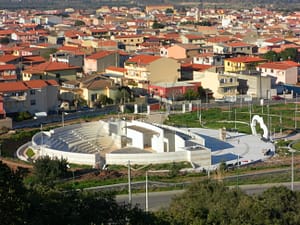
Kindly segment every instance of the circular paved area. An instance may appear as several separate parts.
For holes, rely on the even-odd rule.
[[[205,139],[205,147],[211,148],[212,158],[212,164],[213,168],[222,162],[226,162],[228,164],[236,164],[239,157],[240,164],[244,164],[257,161],[264,160],[270,157],[272,154],[265,155],[265,152],[270,149],[274,153],[275,151],[275,147],[273,143],[264,141],[258,136],[250,135],[241,133],[231,132],[227,132],[227,137],[226,141],[221,141],[219,138],[219,130],[208,129],[198,128],[190,128],[189,130],[194,133],[201,136]]]

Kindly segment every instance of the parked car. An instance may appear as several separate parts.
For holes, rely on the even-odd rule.
[[[284,98],[280,96],[272,96],[272,100],[283,100]]]

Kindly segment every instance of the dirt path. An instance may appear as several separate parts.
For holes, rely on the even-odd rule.
[[[15,170],[19,167],[28,169],[32,169],[33,167],[34,166],[25,163],[19,162],[18,162],[4,158],[0,157],[0,160],[4,163],[8,165],[11,169]]]

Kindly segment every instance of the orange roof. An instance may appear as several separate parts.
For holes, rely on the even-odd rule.
[[[257,67],[262,68],[266,68],[273,69],[284,70],[294,67],[300,67],[300,64],[297,63],[292,61],[281,61],[279,62],[271,62],[262,64]]]
[[[10,35],[15,31],[11,30],[0,30],[0,34],[1,36],[4,35]]]
[[[47,83],[52,86],[59,86],[59,85],[56,80],[46,80]]]
[[[202,71],[206,70],[212,67],[211,65],[198,64],[184,63],[185,64],[181,64],[181,68],[185,70],[189,70]]]
[[[44,58],[40,56],[23,56],[23,61],[36,62],[45,62],[45,58]]]
[[[231,47],[242,47],[247,46],[251,46],[253,45],[242,42],[230,42],[225,44]]]
[[[37,89],[42,88],[48,85],[47,84],[44,80],[29,80],[31,81],[26,81],[24,82],[26,86],[30,88],[31,89]]]
[[[185,37],[191,40],[195,40],[204,39],[204,37],[200,35],[187,34],[186,36],[185,34]]]
[[[105,57],[114,53],[116,52],[113,51],[101,51],[97,52],[85,58],[90,59],[99,59]]]
[[[234,39],[229,37],[223,36],[216,36],[214,37],[209,38],[208,37],[207,42],[215,43],[228,42]]]
[[[0,92],[9,92],[20,91],[24,91],[28,90],[28,87],[23,83],[25,82],[18,81],[16,82],[10,82],[4,83],[0,83]]]
[[[0,56],[0,62],[2,62],[9,63],[7,62],[13,61],[20,58],[19,56],[9,55],[2,55],[4,56]]]
[[[276,43],[284,41],[284,39],[280,38],[279,38],[273,37],[275,38],[271,38],[264,41],[266,42],[271,43]]]
[[[122,72],[123,73],[127,71],[127,69],[120,67],[118,67],[110,66],[105,69],[108,70],[119,72]]]
[[[127,60],[126,62],[131,63],[147,64],[148,64],[156,60],[161,58],[160,56],[144,55],[137,55],[132,58]]]
[[[11,70],[16,70],[16,66],[12,64],[7,64],[5,65],[0,65],[0,71]]]
[[[31,72],[46,72],[62,70],[66,70],[77,69],[81,67],[72,66],[68,64],[60,62],[46,62],[44,63],[43,63],[26,68],[26,71]]]
[[[263,62],[267,60],[265,59],[263,59],[259,57],[245,56],[241,57],[229,58],[225,59],[225,61],[236,62],[246,63],[257,62]]]

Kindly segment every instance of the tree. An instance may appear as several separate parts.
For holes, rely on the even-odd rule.
[[[156,20],[153,22],[152,29],[162,29],[166,26],[163,24],[157,22],[159,21]]]
[[[298,54],[298,50],[295,48],[288,48],[283,51],[279,53],[279,56],[280,60],[291,60],[296,61],[297,59]]]
[[[174,12],[174,10],[170,8],[167,8],[165,11],[166,14],[173,14]]]
[[[0,44],[5,45],[9,44],[10,43],[10,39],[8,37],[4,37],[0,39]]]
[[[44,156],[37,159],[34,164],[34,173],[33,171],[34,177],[34,184],[36,184],[44,186],[53,187],[54,183],[59,179],[61,179],[67,177],[67,164],[68,166],[67,160],[62,158],[60,159],[56,158],[52,159],[48,156]]]
[[[186,100],[190,100],[188,101],[194,100],[199,98],[199,94],[195,91],[191,89],[188,89],[184,94],[184,99]]]
[[[279,57],[277,53],[273,51],[269,51],[263,55],[263,58],[267,59],[268,61],[272,61],[272,62],[280,60],[279,59]]]
[[[25,220],[25,216],[27,207],[26,202],[26,190],[22,182],[22,174],[20,168],[15,172],[8,167],[7,165],[0,161],[0,216],[2,225],[11,225],[24,224]]]
[[[75,26],[84,26],[85,24],[83,21],[79,20],[75,20],[74,25]]]
[[[100,94],[96,101],[94,102],[94,106],[98,108],[100,108],[104,105],[111,104],[113,103],[113,100],[105,95],[104,94]]]

